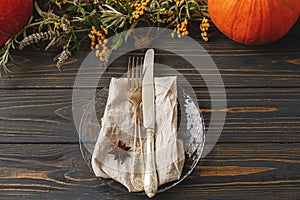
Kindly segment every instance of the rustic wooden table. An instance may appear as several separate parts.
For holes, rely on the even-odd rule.
[[[217,65],[223,78],[227,94],[227,117],[221,137],[211,153],[200,161],[190,176],[177,186],[163,193],[155,195],[155,199],[296,199],[300,197],[300,61],[300,44],[299,29],[299,22],[292,32],[277,42],[266,45],[255,47],[239,45],[219,34],[212,37],[210,42],[203,43],[197,35],[193,36],[208,52]],[[0,199],[144,199],[144,197],[118,191],[104,185],[95,177],[82,158],[78,141],[78,135],[73,122],[71,107],[74,80],[80,64],[88,52],[81,51],[75,54],[64,68],[64,72],[58,72],[52,60],[55,54],[28,50],[17,52],[20,66],[11,67],[14,77],[10,79],[4,78],[0,85]],[[161,61],[172,61],[174,68],[184,74],[191,83],[198,96],[198,101],[208,125],[211,111],[209,95],[205,91],[205,85],[191,67],[183,65],[179,59],[163,52],[157,52],[157,59]],[[118,65],[109,67],[108,75],[119,76],[127,70]],[[93,78],[93,74],[86,73],[86,78]]]

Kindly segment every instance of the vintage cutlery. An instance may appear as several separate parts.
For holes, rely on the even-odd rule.
[[[141,58],[129,57],[128,63],[127,80],[128,87],[127,94],[127,98],[132,105],[133,105],[135,110],[136,122],[138,123],[140,116],[140,105],[142,101],[142,88],[141,90],[142,84],[142,67],[143,59]]]
[[[148,49],[145,55],[143,70],[142,93],[142,98],[143,120],[143,124],[146,130],[146,153],[145,164],[144,185],[144,189],[147,196],[151,198],[156,194],[158,186],[158,182],[156,168],[154,149],[155,139],[155,104],[154,81],[153,75],[154,55],[154,49]]]
[[[142,153],[143,152],[142,148],[141,129],[141,113],[142,91],[142,86],[143,58],[136,57],[129,57],[128,63],[127,80],[127,98],[130,103],[134,106],[135,122],[135,133],[134,137],[137,138],[133,141],[135,141],[134,146],[136,148],[140,148]]]

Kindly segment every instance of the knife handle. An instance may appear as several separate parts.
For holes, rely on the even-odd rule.
[[[146,132],[146,154],[145,167],[144,184],[144,188],[145,192],[149,198],[153,197],[156,193],[158,188],[158,182],[156,168],[155,160],[154,147],[154,142],[155,144],[154,137],[154,129],[147,129]]]

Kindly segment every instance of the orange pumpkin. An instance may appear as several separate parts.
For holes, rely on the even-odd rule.
[[[259,45],[275,41],[287,34],[299,17],[300,11],[300,0],[208,0],[208,7],[210,16],[212,21],[218,29],[228,37],[233,40],[240,43],[250,45]]]

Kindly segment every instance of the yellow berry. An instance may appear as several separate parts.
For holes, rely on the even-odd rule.
[[[99,57],[100,51],[98,50],[97,49],[95,53],[96,57]]]
[[[172,39],[173,38],[175,37],[175,33],[173,31],[171,34]]]

